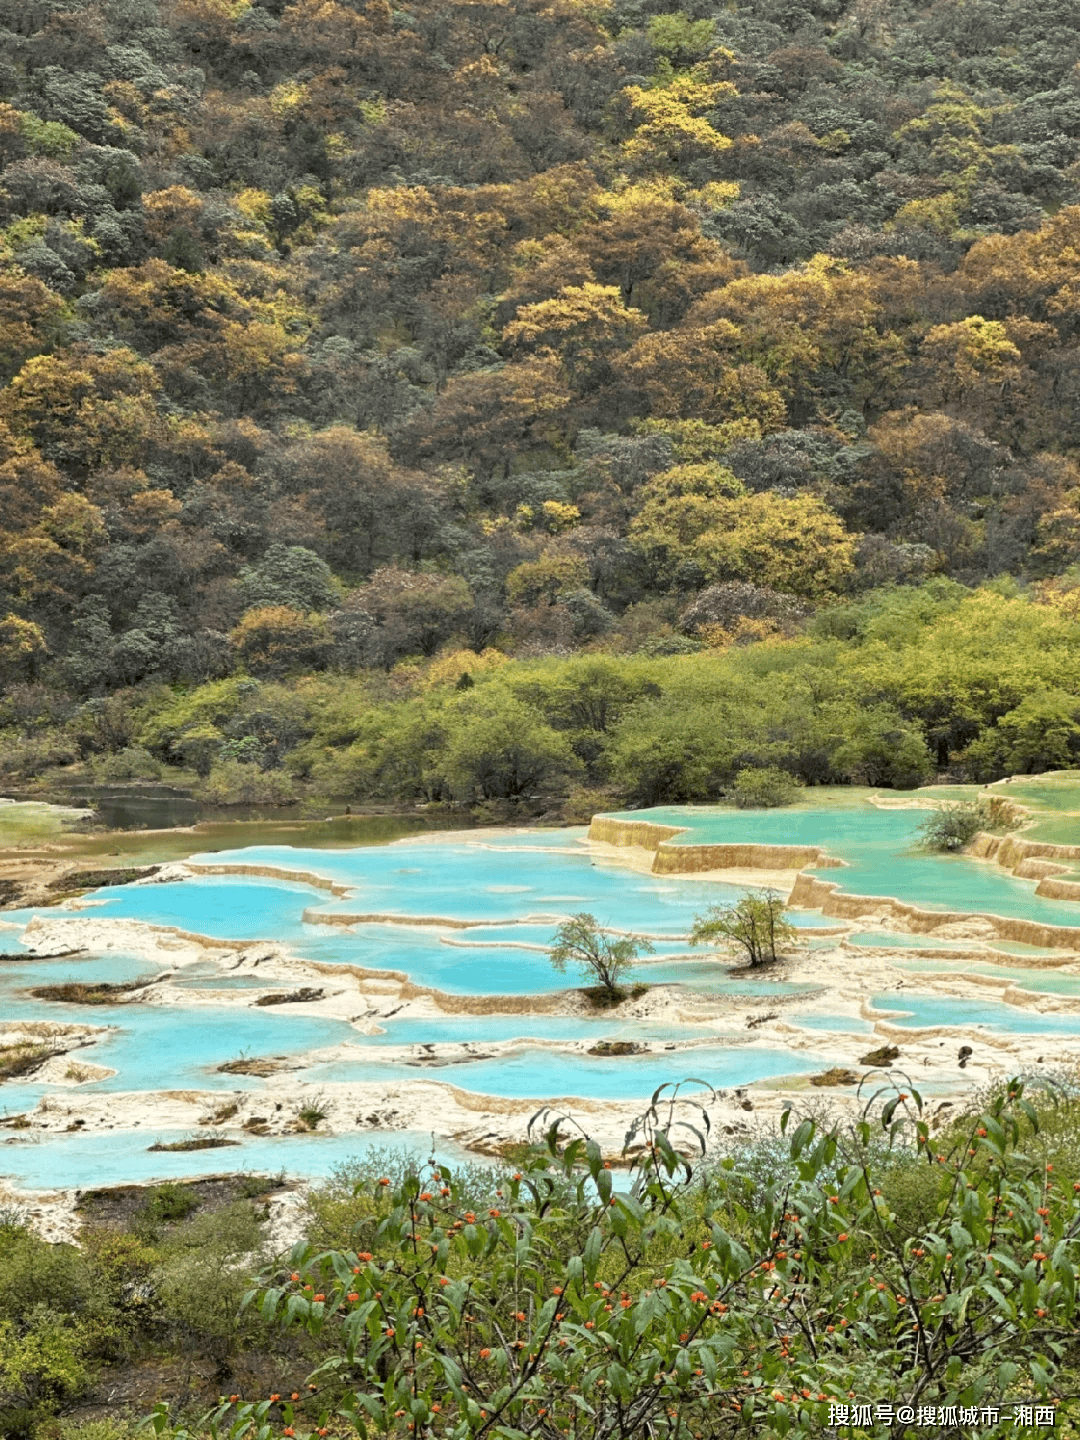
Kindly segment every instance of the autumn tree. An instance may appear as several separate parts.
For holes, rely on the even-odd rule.
[[[742,360],[738,353],[740,333],[728,320],[705,326],[686,326],[678,330],[649,333],[629,348],[616,362],[616,370],[632,389],[640,392],[650,413],[659,418],[693,418],[713,425],[735,420],[752,420],[763,430],[777,429],[786,422],[785,398],[760,365]]]
[[[31,437],[46,457],[81,472],[102,466],[141,462],[161,429],[155,398],[161,385],[153,368],[124,346],[100,355],[79,347],[29,358],[12,380],[0,404],[2,415],[16,435]]]
[[[522,307],[514,320],[503,329],[503,340],[511,350],[551,352],[557,356],[568,384],[580,392],[588,393],[611,378],[611,356],[630,345],[647,327],[647,320],[640,312],[625,306],[616,287],[587,283],[579,287],[564,287],[554,299]]]
[[[34,681],[40,667],[49,654],[49,647],[40,626],[34,622],[9,613],[0,622],[0,667],[9,681],[14,680]]]
[[[308,614],[285,605],[268,605],[247,610],[230,637],[238,659],[253,675],[278,676],[297,671],[324,668],[332,648],[332,636],[324,618],[313,612]]]
[[[748,495],[732,473],[715,464],[678,466],[651,479],[640,491],[641,506],[630,527],[632,541],[662,584],[685,584],[697,574],[704,583],[741,580],[808,597],[820,596],[842,588],[853,567],[855,538],[846,531],[840,519],[817,496],[806,492],[790,498],[767,492]]]

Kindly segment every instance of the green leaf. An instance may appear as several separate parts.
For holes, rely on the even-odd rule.
[[[790,1142],[790,1153],[793,1159],[797,1159],[815,1132],[815,1122],[810,1119],[804,1119],[797,1128]]]
[[[590,1283],[595,1280],[597,1268],[601,1257],[603,1245],[603,1234],[599,1227],[593,1227],[586,1241],[583,1252],[583,1258],[586,1275]]]

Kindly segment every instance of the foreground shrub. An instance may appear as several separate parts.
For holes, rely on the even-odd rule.
[[[849,1420],[853,1395],[861,1402],[855,1430],[873,1430],[873,1406],[889,1407],[893,1438],[913,1436],[949,1410],[984,1437],[1011,1434],[1036,1403],[1047,1416],[1072,1344],[1080,1238],[1080,1197],[1020,1146],[1039,1118],[1015,1081],[967,1124],[932,1142],[917,1092],[892,1090],[879,1113],[869,1107],[851,1136],[823,1130],[809,1117],[794,1127],[780,1174],[748,1207],[738,1172],[713,1175],[706,1208],[674,1143],[702,1135],[653,1105],[628,1136],[646,1157],[629,1190],[618,1192],[597,1144],[581,1135],[567,1142],[558,1118],[546,1132],[546,1150],[505,1180],[484,1214],[464,1206],[452,1171],[443,1165],[370,1185],[368,1202],[380,1217],[369,1249],[318,1251],[302,1243],[272,1283],[247,1298],[266,1318],[307,1331],[330,1354],[312,1377],[313,1392],[249,1403],[225,1402],[193,1432],[175,1429],[161,1406],[153,1419],[159,1435],[297,1436],[326,1435],[346,1415],[361,1436],[600,1440],[820,1434]],[[902,1223],[879,1184],[874,1124],[905,1167],[922,1166],[929,1212]],[[977,1418],[997,1408],[999,1421]]]
[[[0,1317],[0,1432],[9,1440],[32,1440],[38,1422],[59,1405],[70,1403],[86,1386],[89,1374],[85,1361],[85,1342],[79,1326],[39,1306],[15,1320]]]
[[[117,752],[94,758],[91,764],[91,772],[96,783],[114,783],[134,780],[157,781],[163,779],[165,766],[144,748],[139,746],[129,746]]]

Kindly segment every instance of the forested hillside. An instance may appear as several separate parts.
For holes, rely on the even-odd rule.
[[[285,800],[307,788],[340,797],[492,801],[583,787],[647,801],[723,794],[741,769],[776,766],[802,780],[908,785],[946,768],[978,778],[1080,758],[1080,139],[1080,34],[1072,4],[989,1],[818,0],[664,6],[664,0],[417,0],[395,10],[384,0],[0,0],[0,773],[10,784],[79,764],[97,779],[188,774],[217,799]]]

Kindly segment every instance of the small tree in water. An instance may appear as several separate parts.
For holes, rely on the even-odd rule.
[[[707,944],[719,938],[731,940],[744,951],[750,965],[756,966],[777,961],[777,946],[794,941],[797,934],[795,927],[783,918],[785,906],[782,898],[774,891],[764,889],[756,893],[747,893],[735,905],[713,906],[695,919],[690,938],[693,945]]]
[[[619,982],[639,955],[652,952],[652,944],[643,938],[631,935],[611,936],[602,931],[593,915],[583,912],[572,916],[557,928],[554,946],[548,951],[553,968],[561,975],[571,963],[578,967],[584,979],[593,981],[606,1001],[614,1002],[622,998]]]

